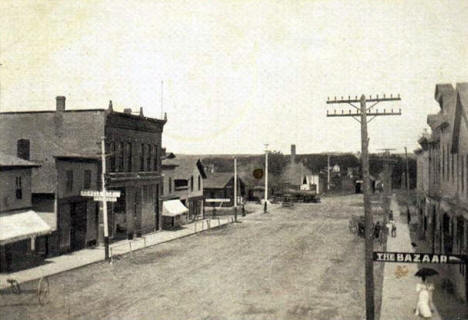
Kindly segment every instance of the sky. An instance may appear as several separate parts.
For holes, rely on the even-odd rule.
[[[346,105],[326,105],[327,97],[400,94],[403,101],[376,105],[380,109],[402,109],[402,116],[376,118],[369,124],[370,152],[379,152],[384,148],[412,151],[418,147],[417,140],[426,127],[426,114],[438,112],[439,108],[433,96],[436,83],[468,82],[468,44],[468,1],[436,1],[386,0],[304,1],[300,0],[218,1],[162,0],[63,1],[1,0],[0,7],[0,111],[55,109],[55,96],[67,96],[67,109],[106,108],[112,99],[115,110],[144,107],[145,116],[161,118],[161,111],[166,112],[168,121],[164,128],[163,145],[171,152],[197,154],[262,153],[267,142],[270,149],[289,154],[291,144],[296,144],[298,153],[337,152],[356,152],[360,150],[360,125],[351,118],[326,118],[326,110],[351,109]]]

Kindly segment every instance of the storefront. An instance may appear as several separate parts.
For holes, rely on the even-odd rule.
[[[177,199],[172,200],[168,200],[163,202],[163,214],[162,212],[163,220],[163,229],[174,229],[180,227],[184,223],[183,218],[184,214],[188,213],[189,209],[183,205],[181,201]]]
[[[40,217],[36,212],[29,210],[24,212],[6,213],[0,215],[0,272],[10,272],[20,270],[40,264],[43,260],[45,255],[46,245],[43,240],[44,236],[52,232],[51,227],[44,221]]]

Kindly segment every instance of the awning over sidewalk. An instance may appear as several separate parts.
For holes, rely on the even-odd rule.
[[[177,216],[189,211],[182,203],[181,201],[177,199],[178,200],[172,200],[164,201],[163,204],[163,211],[162,215],[172,217]]]
[[[31,210],[27,211],[0,215],[0,245],[3,245],[14,242],[51,233],[53,229],[34,211]]]

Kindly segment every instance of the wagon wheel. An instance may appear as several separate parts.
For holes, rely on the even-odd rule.
[[[40,304],[43,305],[48,303],[49,299],[49,283],[48,279],[43,277],[44,278],[41,278],[38,284],[37,293],[38,299]]]
[[[15,294],[19,294],[21,293],[21,289],[18,281],[13,279],[8,279],[7,281],[9,282],[10,286],[10,290]]]

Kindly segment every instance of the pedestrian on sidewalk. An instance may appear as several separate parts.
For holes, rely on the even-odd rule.
[[[397,228],[395,222],[392,220],[390,221],[391,225],[391,235],[394,239],[396,236]]]
[[[375,226],[374,229],[374,237],[375,239],[379,239],[379,238],[381,231],[381,226],[379,221],[378,221]]]
[[[415,315],[425,319],[428,319],[432,318],[433,309],[434,309],[432,298],[432,295],[434,288],[433,284],[426,282],[426,276],[421,276],[422,282],[416,285],[416,291],[418,294],[415,311]]]

